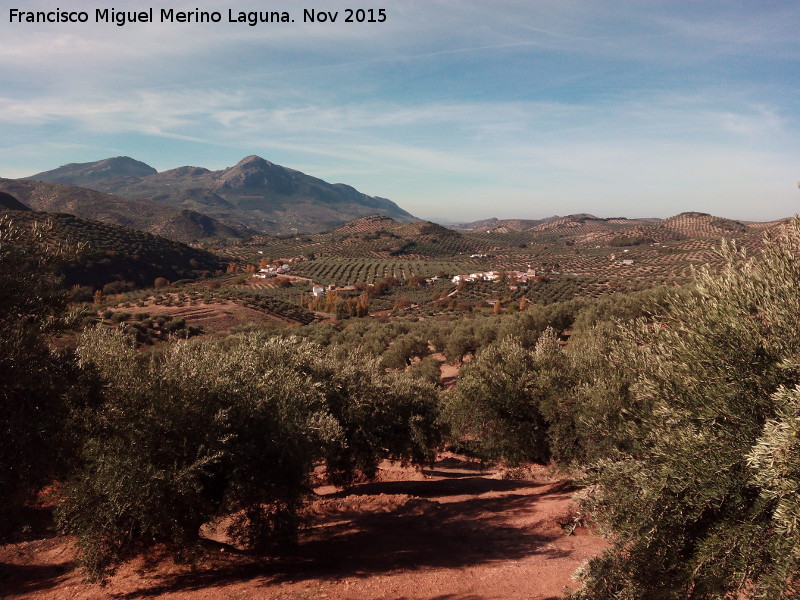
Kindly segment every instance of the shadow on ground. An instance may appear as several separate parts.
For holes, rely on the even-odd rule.
[[[66,574],[72,571],[75,567],[73,562],[56,565],[39,566],[35,565],[14,565],[0,564],[0,597],[7,595],[25,595],[55,587]]]
[[[392,481],[364,484],[324,497],[343,502],[370,501],[381,494],[414,496],[385,511],[342,511],[337,517],[327,515],[301,537],[300,544],[293,552],[280,558],[261,560],[239,557],[230,557],[194,571],[161,577],[152,587],[114,596],[126,600],[158,596],[179,591],[190,591],[248,581],[264,586],[308,580],[336,581],[347,578],[365,578],[398,570],[416,570],[465,567],[498,561],[517,560],[538,554],[550,559],[567,555],[551,546],[560,533],[535,533],[532,528],[510,523],[517,515],[530,515],[532,505],[543,500],[566,499],[574,489],[567,485],[547,485],[521,481],[488,479],[470,475],[465,477],[426,481]],[[430,600],[483,600],[476,596],[441,596]],[[428,499],[449,497],[446,503],[438,503]],[[483,497],[488,492],[503,493]]]

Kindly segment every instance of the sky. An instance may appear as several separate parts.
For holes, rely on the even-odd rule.
[[[387,197],[418,217],[459,222],[488,218],[536,218],[586,212],[601,217],[665,217],[692,210],[743,220],[770,221],[800,212],[800,3],[760,1],[534,0],[497,2],[458,0],[325,1],[175,0],[1,0],[0,17],[0,177],[24,177],[62,165],[125,155],[162,170],[189,165],[221,170],[252,154],[334,183],[346,183],[370,195]],[[88,23],[10,23],[10,10],[88,12]],[[154,9],[155,23],[95,23],[95,10],[112,7],[119,11]],[[219,11],[221,23],[158,23],[161,9]],[[295,22],[248,24],[228,22],[228,11],[286,11]],[[345,23],[346,9],[385,9],[383,23]],[[335,22],[303,23],[304,8],[339,13]]]

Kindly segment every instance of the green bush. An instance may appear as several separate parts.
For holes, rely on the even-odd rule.
[[[423,339],[417,334],[409,334],[399,336],[393,340],[392,344],[382,357],[382,364],[385,368],[396,369],[403,369],[411,364],[413,357],[425,358],[430,352],[427,340]]]
[[[413,377],[419,378],[432,383],[438,387],[442,387],[440,367],[438,362],[433,356],[427,356],[421,360],[411,365],[411,368],[408,373]]]
[[[648,412],[645,404],[634,397],[631,390],[640,360],[646,360],[642,354],[624,340],[624,332],[629,323],[605,321],[572,337],[563,358],[558,358],[554,353],[548,388],[550,392],[542,409],[549,425],[548,438],[553,459],[563,466],[580,468],[592,462],[617,456],[621,453],[635,453],[641,444],[643,424],[636,414]]]
[[[541,409],[542,400],[549,393],[538,363],[537,351],[525,348],[514,338],[505,338],[485,348],[470,362],[463,366],[456,388],[444,406],[444,419],[449,425],[453,436],[462,438],[469,437],[476,440],[480,454],[489,459],[504,459],[512,463],[524,460],[543,461],[548,459],[550,454],[547,438],[547,424]]]
[[[424,462],[432,459],[439,437],[436,425],[438,414],[438,393],[434,385],[402,374],[384,375],[379,359],[372,357],[359,348],[347,348],[345,354],[335,347],[325,352],[317,344],[290,342],[271,342],[272,361],[291,364],[307,375],[324,396],[329,411],[343,431],[344,444],[329,446],[326,458],[329,476],[336,483],[345,484],[360,476],[372,477],[377,469],[378,462],[383,458],[405,461]]]
[[[751,260],[731,246],[722,246],[727,265],[718,276],[705,271],[698,274],[695,295],[668,300],[664,317],[642,321],[627,334],[627,343],[640,354],[628,420],[641,423],[642,441],[635,451],[595,464],[588,478],[597,488],[586,504],[600,524],[613,533],[613,547],[588,565],[578,599],[637,598],[693,598],[753,597],[774,599],[797,598],[800,593],[800,546],[797,525],[800,520],[798,501],[800,452],[797,435],[800,358],[800,225],[794,221],[787,236],[769,242],[763,254]]]
[[[116,331],[91,330],[84,335],[79,350],[82,365],[98,370],[105,383],[105,405],[84,415],[87,438],[80,467],[66,485],[58,516],[62,531],[76,535],[82,563],[93,577],[100,577],[116,564],[156,543],[166,544],[179,556],[190,556],[199,543],[199,526],[222,516],[234,517],[229,533],[240,543],[258,550],[293,539],[298,525],[297,510],[309,487],[309,476],[316,462],[326,460],[331,474],[337,481],[350,481],[361,472],[372,476],[381,457],[409,460],[427,460],[436,441],[436,392],[434,386],[408,378],[387,378],[380,372],[376,360],[353,352],[345,362],[312,343],[251,334],[200,343],[177,342],[156,352],[137,354],[129,340]]]
[[[51,352],[44,337],[67,324],[66,295],[56,271],[73,250],[51,243],[49,226],[40,224],[19,225],[6,216],[0,220],[0,527],[0,541],[6,539],[23,525],[19,510],[30,495],[42,484],[61,474],[68,459],[70,442],[65,431],[71,386],[80,378],[69,355]]]

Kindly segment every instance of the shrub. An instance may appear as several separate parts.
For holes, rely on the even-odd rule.
[[[174,318],[166,324],[165,329],[168,333],[172,333],[185,328],[187,323],[183,317]]]
[[[104,295],[118,294],[122,293],[127,292],[135,288],[135,284],[132,282],[125,282],[117,280],[118,281],[109,282],[103,286],[102,291]]]
[[[91,576],[100,577],[120,561],[160,542],[180,556],[191,556],[199,542],[199,526],[223,515],[234,517],[228,532],[241,543],[260,551],[277,542],[292,541],[298,526],[297,510],[309,486],[309,476],[316,461],[325,460],[337,481],[349,481],[360,472],[371,476],[382,457],[410,460],[428,459],[435,440],[436,392],[432,385],[407,378],[384,378],[375,360],[353,352],[347,361],[337,359],[315,344],[251,334],[200,343],[178,342],[157,352],[138,354],[120,332],[93,330],[84,335],[79,350],[82,364],[98,369],[105,382],[105,405],[85,416],[88,433],[80,468],[67,484],[58,514],[61,531],[77,535],[80,560]]]
[[[382,366],[386,368],[399,369],[403,369],[411,364],[413,357],[423,358],[430,353],[428,342],[417,334],[409,333],[396,337],[387,351],[383,354],[382,361]]]
[[[643,321],[627,335],[629,344],[643,356],[633,388],[634,403],[627,418],[642,423],[643,440],[637,451],[596,464],[589,478],[598,488],[587,504],[600,524],[614,532],[612,549],[590,563],[579,598],[720,598],[725,597],[796,598],[800,592],[800,551],[796,526],[800,522],[797,425],[800,343],[800,243],[800,225],[795,221],[780,241],[770,240],[761,256],[751,260],[731,246],[722,246],[726,264],[720,275],[700,271],[694,296],[668,299],[666,315],[657,320]]]
[[[100,576],[108,567],[157,541],[172,547],[179,554],[190,552],[198,542],[200,525],[227,512],[237,515],[230,533],[241,541],[259,546],[272,539],[291,537],[296,526],[295,511],[314,460],[341,435],[335,420],[325,410],[324,397],[298,373],[283,365],[260,362],[260,349],[244,344],[227,348],[225,353],[211,345],[176,344],[155,355],[139,357],[120,333],[95,331],[85,334],[80,348],[81,360],[99,369],[108,386],[105,406],[91,419],[83,466],[65,488],[59,519],[61,529],[77,535],[82,561],[90,574]]]
[[[411,369],[409,371],[409,375],[432,383],[438,387],[442,387],[440,366],[438,361],[433,356],[427,356],[420,361],[411,365]]]
[[[550,455],[547,439],[547,425],[541,411],[541,401],[547,390],[543,385],[535,351],[528,350],[512,338],[506,338],[485,348],[470,362],[463,366],[456,388],[444,407],[444,418],[456,437],[474,437],[483,456],[490,459],[504,459],[512,463],[524,460],[545,461]]]
[[[284,343],[271,345],[273,361],[289,363],[308,375],[325,397],[328,409],[343,431],[344,444],[330,446],[326,458],[329,476],[337,483],[345,484],[360,476],[373,477],[380,459],[387,458],[403,461],[423,462],[432,459],[439,434],[435,424],[438,416],[438,393],[432,384],[403,375],[384,375],[378,359],[369,355],[359,348],[348,348],[345,354],[337,356],[336,347],[325,353],[317,344]]]
[[[65,431],[70,385],[79,377],[70,356],[51,352],[45,342],[45,335],[66,325],[66,296],[56,271],[64,259],[76,251],[50,243],[50,227],[40,224],[20,226],[6,216],[0,219],[0,375],[0,473],[0,542],[22,526],[19,510],[29,495],[41,484],[60,474],[67,454]]]
[[[554,460],[564,466],[581,467],[592,462],[617,456],[621,453],[635,453],[640,446],[643,436],[641,420],[636,417],[637,413],[647,412],[643,400],[634,398],[631,390],[640,360],[647,360],[640,352],[622,339],[628,322],[603,322],[575,337],[570,342],[563,357],[553,356],[548,398],[542,409],[549,425],[548,438]]]
[[[76,285],[70,291],[69,298],[71,302],[79,303],[83,302],[87,303],[92,302],[94,295],[94,289],[89,286],[80,286]]]

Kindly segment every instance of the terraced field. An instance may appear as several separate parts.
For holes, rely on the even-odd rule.
[[[323,285],[333,284],[342,286],[353,285],[357,282],[365,284],[375,283],[388,277],[394,277],[401,280],[407,280],[414,275],[429,277],[440,275],[451,277],[457,274],[487,268],[478,259],[444,260],[413,259],[409,260],[375,260],[360,258],[323,258],[297,264],[293,270],[295,274],[310,278],[316,283]]]
[[[306,289],[297,288],[274,290],[251,289],[246,285],[200,290],[191,288],[185,291],[156,293],[151,290],[128,294],[122,297],[110,300],[105,306],[132,312],[151,312],[162,309],[170,315],[196,319],[200,321],[209,316],[209,311],[218,312],[220,306],[245,308],[289,323],[306,324],[315,320],[318,316],[299,305],[300,294]]]
[[[222,301],[213,303],[187,307],[176,307],[150,306],[132,311],[134,315],[138,312],[145,312],[151,315],[165,314],[176,318],[184,318],[187,324],[194,325],[201,327],[203,332],[212,334],[229,331],[234,327],[249,324],[269,323],[276,326],[286,326],[293,323],[297,324],[302,322],[280,314],[251,307],[244,306],[233,302]]]

